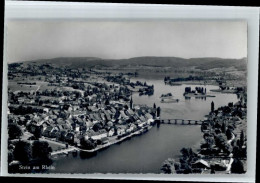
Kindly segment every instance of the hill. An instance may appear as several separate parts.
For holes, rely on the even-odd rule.
[[[194,58],[186,59],[178,57],[137,57],[126,59],[104,59],[93,57],[60,57],[58,58],[34,60],[21,62],[28,64],[45,64],[49,63],[53,64],[57,66],[68,66],[72,68],[90,68],[98,66],[108,67],[119,66],[117,67],[134,66],[143,66],[166,67],[172,67],[176,68],[191,67],[196,67],[194,68],[205,70],[217,68],[225,68],[234,66],[237,70],[246,70],[247,62],[246,58],[238,59],[234,59],[212,58]],[[10,67],[13,64],[9,64]]]

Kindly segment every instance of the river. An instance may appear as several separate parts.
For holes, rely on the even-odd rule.
[[[154,94],[151,96],[141,96],[137,93],[133,93],[133,104],[146,104],[149,106],[153,106],[154,103],[156,103],[157,107],[160,106],[162,110],[161,111],[161,118],[166,119],[186,119],[203,120],[205,115],[209,114],[212,100],[215,105],[215,109],[228,104],[228,102],[234,102],[234,103],[238,101],[237,95],[233,94],[222,93],[209,91],[213,89],[218,89],[218,86],[210,85],[188,85],[184,84],[179,86],[172,86],[164,84],[163,80],[148,79],[136,78],[132,79],[133,82],[138,81],[145,82],[149,85],[154,85]],[[215,97],[210,97],[202,99],[198,98],[192,98],[188,101],[183,95],[186,86],[191,86],[192,89],[195,89],[195,87],[203,87],[207,89],[207,94],[217,96]],[[161,94],[172,93],[175,99],[179,99],[179,102],[175,103],[160,103],[160,99]]]
[[[200,131],[200,126],[197,126],[161,124],[160,127],[155,126],[148,132],[140,136],[133,137],[130,139],[114,145],[97,153],[95,156],[87,157],[80,153],[76,156],[71,154],[67,156],[61,156],[54,160],[53,166],[55,167],[55,170],[49,170],[49,173],[161,173],[160,169],[164,161],[170,157],[174,158],[178,158],[181,148],[186,147],[190,147],[197,148],[202,138],[202,135]],[[145,81],[149,84],[154,84],[154,95],[150,96],[141,96],[137,93],[133,94],[133,98],[134,104],[145,104],[152,107],[154,103],[161,108],[161,118],[173,118],[203,120],[205,115],[209,113],[211,101],[215,102],[215,108],[228,104],[228,102],[237,102],[239,98],[234,94],[226,94],[210,92],[211,89],[217,89],[217,86],[210,85],[202,86],[207,88],[207,93],[217,96],[213,98],[201,99],[190,98],[190,100],[186,100],[183,95],[184,90],[187,85],[173,86],[165,85],[162,80],[134,78],[133,80]],[[175,98],[181,100],[177,103],[160,103],[160,95],[171,92]],[[199,85],[190,85],[192,89]]]

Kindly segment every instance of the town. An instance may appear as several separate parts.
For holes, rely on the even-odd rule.
[[[11,82],[21,78],[28,78],[28,81],[17,82],[14,86],[20,89],[13,91],[11,85],[8,90],[8,108],[9,140],[9,163],[14,166],[21,161],[23,162],[26,158],[22,157],[15,157],[17,149],[22,141],[24,145],[32,144],[36,141],[48,142],[46,153],[50,156],[71,151],[80,150],[88,152],[93,152],[123,140],[134,135],[139,135],[147,131],[154,121],[160,114],[160,108],[155,105],[151,107],[133,104],[132,96],[132,92],[137,92],[148,95],[153,92],[153,87],[141,82],[131,83],[122,74],[105,76],[101,82],[100,73],[91,70],[85,71],[83,75],[77,70],[54,68],[50,65],[42,65],[38,67],[30,65],[24,68],[23,65],[15,64],[11,66],[8,77]],[[57,74],[53,74],[54,70]]]
[[[79,151],[89,153],[93,153],[134,136],[141,135],[151,129],[153,125],[165,123],[161,116],[160,104],[155,103],[151,106],[133,103],[133,93],[150,96],[154,94],[154,86],[141,81],[131,82],[130,78],[138,76],[138,72],[113,73],[106,71],[100,71],[90,68],[74,68],[66,66],[58,66],[48,63],[40,64],[32,63],[19,63],[9,64],[8,77],[9,81],[8,90],[8,159],[10,172],[16,172],[19,165],[25,165],[38,166],[43,162],[50,167],[53,157]],[[227,87],[224,77],[220,79],[212,76],[206,79],[198,76],[172,79],[166,75],[164,79],[165,84],[176,85],[189,81],[215,82],[220,88],[214,92],[233,93],[238,95],[240,101],[235,104],[231,103],[216,110],[212,102],[211,111],[202,124],[195,121],[195,124],[200,124],[205,143],[202,144],[197,153],[188,148],[181,149],[182,156],[180,162],[170,159],[163,164],[162,171],[166,173],[205,173],[217,172],[218,170],[230,172],[231,164],[234,160],[245,163],[246,155],[246,89],[242,87]],[[185,88],[183,96],[188,97],[215,97],[208,94],[206,87],[195,87],[194,91],[190,86]],[[161,103],[178,103],[181,99],[175,99],[171,92],[160,96]],[[223,157],[226,164],[222,164]]]

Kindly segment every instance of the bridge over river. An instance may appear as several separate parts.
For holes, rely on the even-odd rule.
[[[162,124],[166,124],[181,125],[200,125],[205,121],[201,120],[197,120],[185,119],[158,119],[157,122],[160,122]]]

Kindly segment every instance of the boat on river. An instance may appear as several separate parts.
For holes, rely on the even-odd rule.
[[[161,103],[172,103],[179,102],[179,99],[174,99],[172,93],[168,93],[166,94],[162,94],[160,98],[161,98]]]
[[[170,98],[168,99],[161,99],[161,103],[174,103],[179,102],[179,99],[176,99]]]
[[[172,93],[168,93],[166,94],[162,94],[160,98],[164,99],[168,98],[172,98],[173,97]]]

